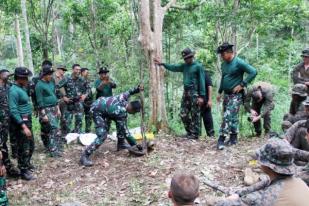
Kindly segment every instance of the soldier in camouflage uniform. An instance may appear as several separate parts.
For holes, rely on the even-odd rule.
[[[274,88],[271,84],[264,82],[257,82],[249,89],[245,98],[244,105],[245,110],[249,113],[250,113],[250,119],[249,117],[250,122],[253,122],[255,130],[257,136],[260,136],[262,132],[261,127],[261,121],[260,119],[264,118],[264,122],[263,126],[265,131],[266,136],[271,129],[271,112],[274,108],[275,104],[274,103],[274,98],[275,92]],[[263,107],[263,111],[261,113],[261,111]]]
[[[88,133],[91,131],[92,118],[91,115],[90,108],[93,101],[93,95],[91,90],[90,81],[88,76],[89,72],[88,68],[82,68],[81,71],[81,75],[84,79],[85,84],[83,88],[84,90],[89,91],[89,93],[87,97],[83,103],[85,118],[85,132]]]
[[[19,171],[15,168],[10,160],[9,156],[7,143],[8,139],[9,129],[9,123],[10,119],[8,101],[8,97],[9,85],[8,83],[9,71],[5,69],[1,70],[0,71],[0,149],[2,153],[2,157],[1,160],[5,166],[7,171],[10,176],[17,176],[19,175]]]
[[[15,83],[10,87],[9,92],[9,111],[11,116],[13,120],[11,123],[15,129],[14,134],[17,140],[18,162],[18,166],[21,172],[21,177],[26,180],[30,180],[34,179],[31,170],[33,170],[33,166],[31,163],[31,159],[34,149],[34,141],[32,129],[32,109],[29,96],[27,92],[28,78],[31,74],[31,73],[27,68],[23,67],[16,67],[14,74]]]
[[[237,205],[260,206],[284,205],[295,206],[306,206],[309,201],[309,189],[306,185],[305,182],[300,179],[293,176],[296,172],[296,165],[294,165],[294,151],[287,141],[276,138],[272,138],[263,146],[257,151],[257,157],[263,171],[265,173],[269,176],[271,181],[269,185],[256,191],[243,196],[233,195],[217,203],[216,206],[239,206]]]
[[[227,136],[230,135],[229,144],[233,145],[237,143],[238,127],[238,113],[241,105],[243,101],[243,96],[244,88],[254,79],[257,74],[256,69],[238,57],[236,57],[233,51],[233,45],[228,43],[224,43],[218,47],[217,52],[223,60],[222,66],[221,64],[222,76],[220,86],[218,91],[217,102],[220,103],[222,98],[222,93],[224,93],[223,102],[223,120],[219,132],[219,137],[217,147],[220,151],[224,149],[224,143]],[[248,74],[245,80],[243,77],[245,73]]]
[[[298,149],[309,151],[308,131],[309,125],[309,121],[307,120],[300,120],[295,123],[288,129],[284,135],[285,137],[292,146]]]
[[[66,109],[64,115],[64,119],[66,122],[66,128],[64,132],[64,134],[70,133],[71,132],[80,133],[81,131],[82,126],[83,110],[83,103],[84,101],[87,97],[90,92],[89,90],[85,91],[84,88],[85,82],[83,78],[80,75],[81,68],[79,64],[74,64],[72,67],[72,74],[69,76],[67,76],[59,82],[58,87],[59,89],[64,88],[65,90],[65,94],[63,94],[63,99],[66,104]],[[73,119],[73,115],[75,118],[75,129],[73,130],[72,131],[71,126]]]
[[[189,139],[198,139],[200,132],[200,109],[203,105],[206,93],[204,67],[198,62],[194,60],[194,53],[190,48],[186,48],[181,53],[185,63],[172,65],[172,64],[161,63],[159,60],[155,59],[155,63],[161,66],[170,71],[183,73],[183,77],[184,91],[181,103],[181,107],[180,116],[185,128],[186,132],[185,137]]]
[[[6,187],[6,180],[5,176],[6,170],[5,166],[3,162],[3,156],[1,150],[0,152],[0,205],[3,206],[8,206],[9,204],[9,203],[6,190],[7,190]]]
[[[292,72],[292,79],[294,84],[303,84],[307,86],[308,88],[309,84],[309,48],[307,48],[302,51],[303,62],[302,62],[295,67]]]
[[[52,75],[54,71],[51,66],[45,65],[42,69],[41,74],[41,78],[36,85],[35,90],[37,102],[37,105],[39,113],[39,119],[41,126],[41,136],[45,135],[45,140],[44,144],[47,149],[52,157],[57,157],[61,156],[61,135],[59,127],[60,111],[58,104],[58,100],[56,96],[55,84],[52,80]]]
[[[116,124],[118,141],[117,148],[118,150],[123,149],[127,149],[128,147],[125,143],[125,138],[131,146],[136,146],[136,141],[130,133],[127,127],[127,113],[133,114],[140,111],[141,105],[139,101],[128,102],[130,96],[134,94],[139,93],[143,86],[139,86],[117,96],[107,97],[101,97],[95,101],[92,105],[91,109],[96,130],[97,137],[92,144],[88,146],[82,154],[80,161],[81,164],[85,166],[91,166],[93,164],[89,158],[92,153],[104,142],[107,137],[108,132],[107,121],[112,119]],[[142,147],[138,145],[137,149],[142,150]]]

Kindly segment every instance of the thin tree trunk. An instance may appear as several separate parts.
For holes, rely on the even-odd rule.
[[[27,14],[26,4],[26,0],[21,0],[21,5],[22,13],[24,21],[24,26],[26,41],[27,56],[28,62],[28,68],[34,75],[34,69],[32,55],[30,40],[30,35],[28,23]]]
[[[18,61],[18,66],[24,66],[24,57],[22,45],[22,39],[20,29],[19,18],[17,14],[15,16],[15,24],[16,40],[16,45]]]

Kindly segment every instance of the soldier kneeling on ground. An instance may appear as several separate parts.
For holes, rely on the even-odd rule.
[[[182,174],[178,174],[173,177],[171,181],[170,189],[168,193],[168,197],[172,200],[174,206],[184,206],[195,205],[194,201],[199,195],[199,182],[197,178],[193,175]]]
[[[117,96],[107,97],[101,97],[94,102],[91,107],[93,118],[95,124],[96,132],[97,137],[92,144],[87,147],[83,152],[80,159],[80,163],[85,166],[92,166],[93,164],[89,158],[92,153],[104,142],[107,137],[109,127],[108,127],[107,123],[111,120],[115,121],[116,125],[118,139],[117,150],[128,149],[130,148],[130,153],[144,154],[143,149],[141,145],[137,145],[136,141],[130,133],[127,126],[127,113],[134,114],[140,111],[141,107],[141,102],[137,101],[128,102],[130,96],[134,94],[138,93],[143,90],[143,86],[139,86]],[[130,145],[125,144],[125,139],[127,140]]]
[[[309,201],[309,189],[305,183],[299,178],[293,176],[296,172],[297,167],[294,162],[295,151],[287,141],[276,138],[272,138],[263,146],[257,151],[257,158],[261,166],[262,171],[268,175],[271,181],[270,184],[262,189],[256,191],[240,197],[239,195],[234,194],[224,200],[218,202],[215,206],[251,205],[268,206],[277,205],[300,206],[307,206]]]

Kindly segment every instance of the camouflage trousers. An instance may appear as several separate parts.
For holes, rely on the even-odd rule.
[[[12,131],[17,143],[17,151],[18,165],[19,169],[24,170],[28,170],[31,165],[30,163],[35,146],[34,142],[34,138],[33,136],[30,138],[25,135],[21,126],[12,121],[12,126],[16,129]],[[24,115],[23,118],[24,122],[31,132],[33,134],[32,127],[32,122],[31,115]]]
[[[40,119],[39,119],[41,126],[41,135],[42,141],[45,147],[53,157],[54,153],[58,152],[62,150],[62,145],[61,134],[59,126],[58,108],[55,105],[54,107],[50,107],[44,108],[45,112],[45,115],[44,115],[40,113]],[[46,114],[48,120],[46,123],[43,119],[43,118]]]
[[[200,109],[197,103],[197,100],[198,96],[194,90],[185,90],[182,98],[180,116],[185,128],[187,135],[197,137],[200,135]]]
[[[108,134],[111,120],[110,118],[104,116],[102,113],[98,112],[93,112],[93,120],[95,125],[97,138],[95,139],[93,143],[86,148],[86,153],[90,155],[98,148],[101,146],[106,139]],[[127,128],[126,118],[123,118],[119,119],[113,119],[114,122],[115,120],[117,131],[117,135],[118,139],[123,138],[125,138],[131,146],[136,145],[136,141],[130,133],[128,127]]]
[[[0,206],[8,206],[9,204],[9,203],[6,190],[6,181],[5,177],[0,177]]]
[[[64,116],[64,114],[66,110],[66,106],[65,102],[61,99],[60,98],[58,105],[59,105],[60,113],[61,111],[60,124],[61,131],[64,135],[66,131],[66,124]]]
[[[9,131],[9,127],[8,122],[9,124],[9,118],[7,118],[7,119],[1,122],[0,123],[0,149],[2,153],[2,159],[3,163],[5,166],[8,171],[11,168],[12,164],[9,157],[9,153],[7,144]]]
[[[92,115],[90,111],[91,106],[90,106],[86,104],[84,104],[84,108],[85,120],[85,132],[88,133],[91,131],[92,117]]]
[[[238,115],[240,107],[242,103],[242,94],[238,93],[239,94],[224,94],[223,107],[223,120],[221,126],[219,130],[219,136],[223,136],[226,137],[230,134],[238,134],[238,128],[239,122]]]
[[[17,139],[15,130],[16,130],[15,126],[14,121],[11,117],[10,119],[9,130],[9,135],[11,150],[12,158],[17,158],[17,152],[18,154],[17,149],[18,151],[17,146]]]
[[[271,112],[268,112],[264,115],[263,120],[263,127],[265,131],[265,133],[268,133],[271,129]],[[257,134],[261,134],[262,133],[261,124],[261,120],[257,121],[258,122],[253,123],[255,130],[255,131]],[[261,109],[263,105],[263,103],[253,103],[252,108],[254,110],[259,114],[261,113]]]
[[[65,112],[64,112],[65,130],[65,134],[72,132],[75,133],[81,133],[82,126],[83,110],[83,105],[81,102],[78,102],[74,103],[65,105],[67,106]],[[75,118],[74,129],[73,131],[72,126],[73,117]]]

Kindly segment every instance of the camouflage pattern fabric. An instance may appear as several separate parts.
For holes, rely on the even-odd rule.
[[[180,116],[183,123],[186,131],[188,135],[193,137],[197,139],[200,134],[200,109],[197,103],[197,101],[198,95],[196,91],[192,89],[193,90],[185,90],[182,98]]]
[[[224,94],[223,107],[223,121],[220,128],[219,133],[220,136],[224,136],[226,137],[230,134],[237,134],[238,132],[238,126],[239,122],[238,115],[240,107],[242,103],[242,95],[243,94],[240,93],[236,94]]]
[[[6,181],[5,177],[0,177],[0,206],[9,206],[9,203],[6,190]]]
[[[90,81],[86,79],[85,78],[85,82],[84,89],[86,91],[82,92],[84,93],[88,91],[89,91],[89,93],[83,104],[84,109],[85,121],[85,132],[88,133],[91,131],[92,118],[90,110],[91,106],[91,105],[93,102],[93,95],[91,90]]]
[[[58,111],[57,105],[53,107],[48,107],[44,108],[44,115],[41,110],[40,115],[41,133],[42,135],[43,133],[45,138],[43,141],[44,144],[52,156],[56,155],[54,154],[60,151],[62,147],[61,134],[59,126],[59,118],[57,113]],[[43,121],[43,117],[46,115],[48,117],[48,121],[46,122]]]
[[[303,62],[299,64],[293,69],[292,74],[292,79],[294,84],[306,84],[304,83],[309,82],[309,70],[306,70],[304,66],[304,62]]]
[[[288,142],[290,142],[293,147],[304,150],[309,151],[309,145],[308,141],[306,137],[306,133],[307,133],[305,126],[307,120],[300,120],[292,125],[286,132],[284,136]]]
[[[67,107],[63,114],[64,116],[64,123],[65,127],[64,132],[66,134],[71,132],[76,133],[80,133],[81,131],[82,126],[83,110],[83,106],[82,102],[75,102],[77,103],[73,103],[67,104]],[[73,117],[75,118],[74,129],[72,129],[72,125]]]

